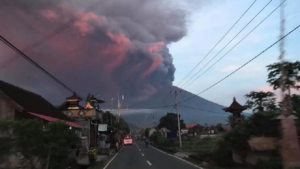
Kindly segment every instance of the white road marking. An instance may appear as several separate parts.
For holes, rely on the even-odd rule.
[[[142,154],[141,152],[142,156],[144,156],[143,152]]]
[[[147,163],[151,166],[152,165],[147,159]]]
[[[122,149],[107,163],[103,169],[106,169],[108,166],[114,159]]]
[[[141,151],[141,149],[138,150]]]
[[[174,155],[169,154],[158,149],[150,145],[150,147],[151,147],[156,150],[160,152],[173,157],[178,159],[191,165],[197,168],[202,169],[203,169],[203,168],[196,165],[190,162],[178,157]]]

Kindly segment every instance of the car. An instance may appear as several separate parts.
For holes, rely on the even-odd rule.
[[[133,144],[133,140],[128,134],[123,140],[124,147],[126,145],[132,145]]]

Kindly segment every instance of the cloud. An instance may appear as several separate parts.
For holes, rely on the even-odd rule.
[[[170,2],[157,0],[147,0],[143,1],[137,0],[113,0],[96,2],[92,0],[82,1],[67,1],[47,0],[43,1],[33,0],[26,1],[1,1],[0,18],[5,26],[0,26],[0,33],[18,47],[22,49],[46,37],[54,31],[55,33],[49,40],[26,52],[29,56],[48,71],[80,94],[85,95],[89,93],[100,94],[103,99],[111,98],[117,92],[126,96],[128,103],[147,97],[162,87],[172,85],[175,70],[172,57],[168,50],[167,45],[180,40],[186,35],[186,15],[179,5]],[[65,93],[51,94],[49,98],[49,93],[41,89],[36,85],[43,85],[50,88],[59,88],[54,82],[50,83],[43,74],[37,73],[36,69],[14,53],[6,52],[0,64],[6,66],[2,74],[9,74],[14,80],[0,74],[1,79],[19,86],[29,86],[37,92],[56,104],[57,97],[64,98],[69,95]],[[12,63],[1,63],[8,60]],[[92,4],[92,8],[85,9]],[[11,61],[10,58],[18,58]]]
[[[46,18],[51,19],[57,18],[57,14],[52,10],[41,10],[41,14]]]

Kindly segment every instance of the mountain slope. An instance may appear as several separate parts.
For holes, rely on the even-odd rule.
[[[171,87],[165,87],[161,89],[147,99],[141,102],[136,103],[130,106],[131,110],[136,110],[133,112],[131,114],[129,109],[128,111],[129,113],[123,114],[123,118],[127,121],[134,123],[139,123],[146,126],[152,126],[153,116],[151,113],[155,113],[155,117],[154,121],[157,123],[161,117],[165,115],[167,112],[171,112],[176,113],[176,109],[172,106],[163,108],[155,109],[151,109],[146,111],[144,110],[153,107],[159,107],[165,105],[174,105],[175,101],[174,90],[178,90],[178,99],[179,103],[184,100],[193,96],[193,94],[182,89],[173,86]],[[230,114],[223,111],[224,106],[214,103],[196,95],[194,98],[187,101],[183,103],[179,104],[179,112],[183,120],[187,123],[198,123],[204,125],[205,123],[210,124],[214,124],[221,123],[225,124],[227,116]],[[193,109],[182,106],[194,107],[202,110]],[[162,103],[167,96],[167,100],[162,105]],[[169,94],[171,90],[173,92]],[[209,111],[203,111],[207,109]]]

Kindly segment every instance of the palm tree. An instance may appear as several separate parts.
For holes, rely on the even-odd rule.
[[[288,91],[289,96],[290,94],[290,90],[293,88],[298,90],[300,87],[298,84],[297,86],[297,82],[300,82],[300,62],[298,61],[294,62],[292,62],[276,63],[272,64],[267,66],[269,72],[268,77],[268,81],[267,81],[272,87],[273,85],[274,90],[280,88],[281,81],[282,79],[283,87],[283,91]],[[285,72],[284,77],[281,70],[281,65]]]
[[[275,94],[271,92],[262,92],[264,91],[257,92],[253,91],[248,94],[245,95],[245,97],[249,100],[245,103],[248,105],[250,109],[253,109],[253,112],[262,112],[266,110],[273,111],[277,109],[276,102]]]

